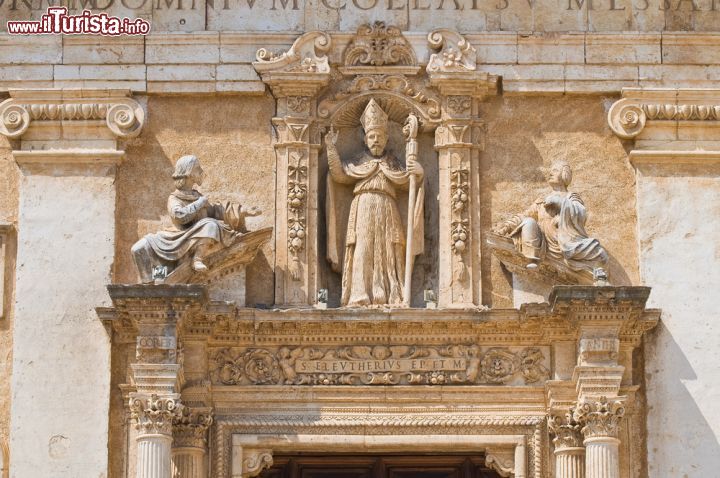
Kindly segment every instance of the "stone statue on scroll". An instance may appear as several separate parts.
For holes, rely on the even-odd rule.
[[[171,228],[148,234],[133,245],[131,251],[142,283],[164,282],[169,283],[198,283],[207,282],[221,270],[247,263],[254,257],[259,247],[269,239],[271,228],[248,233],[245,227],[245,218],[260,215],[261,211],[256,207],[248,207],[233,203],[212,203],[202,194],[192,187],[203,184],[204,172],[197,157],[188,154],[177,161],[173,175],[176,189],[168,196],[167,209],[172,224]]]
[[[539,198],[523,213],[512,217],[496,225],[493,229],[494,234],[512,239],[515,247],[525,258],[525,264],[528,269],[537,269],[540,262],[550,262],[563,269],[567,268],[570,274],[578,272],[587,279],[580,282],[596,280],[600,277],[605,277],[603,267],[608,259],[608,255],[597,239],[589,237],[585,230],[587,211],[579,194],[567,190],[572,178],[572,171],[567,161],[559,160],[554,162],[546,172],[546,178],[553,191]]]

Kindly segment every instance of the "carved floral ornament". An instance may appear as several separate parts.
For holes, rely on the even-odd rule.
[[[440,72],[467,72],[476,70],[477,54],[476,50],[463,36],[456,32],[448,29],[438,29],[431,32],[428,36],[428,42],[431,49],[440,51],[431,55],[427,67],[427,73]]]
[[[624,98],[614,103],[608,113],[608,123],[615,134],[624,139],[632,139],[639,135],[645,127],[647,121],[720,121],[720,104],[691,104],[675,103],[675,98],[669,98],[667,103],[649,99]]]
[[[553,442],[556,451],[569,448],[577,448],[583,446],[583,440],[581,430],[583,426],[574,419],[572,409],[563,417],[556,415],[552,415],[548,417],[548,428],[550,433],[555,436]]]
[[[173,424],[173,447],[183,447],[206,448],[207,442],[207,433],[210,426],[213,422],[213,417],[210,409],[191,409],[187,407],[183,407],[180,413],[174,417]]]
[[[411,46],[402,34],[399,28],[392,26],[386,26],[385,22],[377,21],[372,24],[364,24],[359,27],[354,38],[347,47],[344,54],[344,66],[391,66],[395,65],[406,66],[417,66],[417,59]]]
[[[183,406],[177,397],[167,397],[154,394],[148,396],[131,396],[129,405],[130,405],[131,418],[136,421],[136,427],[142,434],[161,434],[170,435],[172,432],[173,422],[181,417]]]
[[[145,113],[142,107],[135,101],[131,99],[121,99],[111,102],[90,102],[79,99],[64,100],[59,102],[28,103],[11,98],[0,104],[0,133],[11,138],[15,138],[24,134],[32,122],[46,122],[63,121],[61,122],[104,120],[108,128],[119,138],[132,138],[138,136],[144,124]]]
[[[441,347],[413,346],[349,346],[330,349],[307,347],[281,347],[277,351],[261,348],[239,349],[223,348],[216,351],[213,359],[211,376],[214,383],[225,385],[392,385],[398,384],[419,385],[471,384],[475,383],[504,384],[520,379],[527,384],[543,382],[549,375],[545,356],[539,348],[528,347],[515,352],[503,347],[494,347],[481,351],[479,346],[452,345]]]
[[[604,438],[609,437],[614,438],[618,437],[621,421],[625,413],[625,408],[622,400],[602,398],[596,400],[587,399],[579,403],[573,411],[573,419],[582,425],[582,432],[585,438]]]

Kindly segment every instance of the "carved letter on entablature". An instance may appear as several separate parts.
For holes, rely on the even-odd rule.
[[[330,79],[330,68],[327,55],[331,45],[330,36],[323,32],[315,31],[304,34],[298,38],[286,53],[274,53],[262,48],[257,53],[257,61],[252,64],[270,88],[277,101],[277,116],[272,120],[277,133],[277,140],[275,145],[277,170],[276,202],[278,206],[275,231],[277,248],[275,269],[276,273],[275,298],[277,305],[310,306],[315,303],[318,289],[317,256],[317,182],[318,170],[317,161],[320,138],[316,118],[318,92],[327,85]]]

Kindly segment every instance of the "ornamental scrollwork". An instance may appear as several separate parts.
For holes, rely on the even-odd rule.
[[[394,65],[413,66],[417,64],[417,60],[411,46],[402,34],[399,28],[392,26],[386,26],[385,22],[377,21],[372,24],[364,24],[359,27],[355,36],[346,49],[344,55],[344,66],[385,66]]]
[[[312,31],[299,36],[287,52],[276,52],[263,48],[259,49],[256,54],[256,60],[253,65],[257,71],[261,73],[273,71],[292,72],[329,73],[330,69],[326,53],[331,49],[331,38],[326,32]]]
[[[472,71],[476,70],[477,56],[476,49],[461,35],[457,32],[447,29],[438,29],[429,33],[428,38],[428,42],[431,49],[440,51],[431,55],[427,67],[428,72],[458,72]]]
[[[9,99],[0,105],[0,134],[13,138],[21,136],[33,121],[85,121],[104,120],[113,134],[121,138],[132,138],[139,135],[144,123],[145,113],[140,104],[133,100],[128,99],[115,103],[69,101],[64,103],[42,103],[22,104],[13,99]]]
[[[263,385],[267,384],[304,385],[447,385],[473,384],[506,384],[520,379],[523,383],[534,383],[547,379],[549,373],[545,363],[545,357],[540,349],[530,347],[515,351],[502,347],[493,347],[483,351],[477,345],[451,345],[434,347],[397,345],[393,346],[349,346],[334,348],[302,347],[282,347],[275,351],[267,349],[239,349],[222,348],[215,352],[211,376],[214,383],[229,385]]]

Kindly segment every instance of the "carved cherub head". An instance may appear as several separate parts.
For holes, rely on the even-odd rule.
[[[572,171],[569,164],[564,160],[555,160],[551,165],[549,169],[546,170],[546,181],[552,186],[560,186],[567,188],[571,182],[572,178]]]
[[[191,189],[194,184],[201,185],[204,177],[204,172],[197,157],[193,155],[187,155],[180,158],[176,163],[174,172],[172,177],[175,181],[175,185],[177,189]]]
[[[371,99],[364,111],[361,120],[365,134],[365,141],[368,148],[373,156],[378,157],[382,156],[388,141],[388,116],[377,103],[374,99]]]

